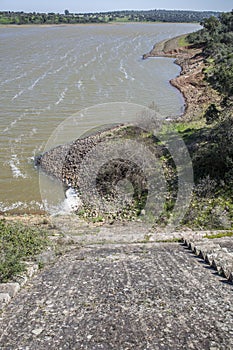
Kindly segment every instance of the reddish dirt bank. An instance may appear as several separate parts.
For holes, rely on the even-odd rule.
[[[151,57],[165,57],[176,58],[175,63],[181,67],[181,72],[179,76],[171,80],[170,83],[181,91],[185,99],[186,105],[185,111],[182,117],[185,117],[186,120],[198,118],[204,113],[209,104],[218,102],[220,99],[219,95],[214,91],[204,79],[203,69],[205,68],[204,58],[202,52],[202,48],[196,48],[192,46],[179,46],[179,37],[163,41],[155,45],[149,53],[143,55],[143,59]]]

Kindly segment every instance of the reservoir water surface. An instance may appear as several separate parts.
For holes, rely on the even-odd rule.
[[[136,103],[147,107],[154,103],[163,115],[174,117],[182,113],[184,106],[184,101],[180,92],[169,84],[169,80],[179,75],[180,67],[174,64],[174,59],[164,58],[153,58],[142,61],[142,55],[150,50],[156,42],[182,34],[194,31],[200,28],[198,24],[144,23],[129,23],[125,24],[90,25],[11,27],[0,27],[0,107],[0,212],[39,212],[43,210],[39,188],[38,173],[33,164],[33,157],[43,152],[46,143],[54,129],[65,119],[83,109],[98,104],[113,102],[127,102]],[[111,113],[108,119],[105,123],[111,123]]]

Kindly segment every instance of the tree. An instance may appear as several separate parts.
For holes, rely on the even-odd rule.
[[[64,12],[66,17],[67,16],[69,15],[69,10],[67,8]]]
[[[201,23],[207,31],[211,34],[213,34],[216,30],[217,32],[218,27],[220,26],[220,22],[216,17],[212,16],[210,18],[204,19]]]
[[[211,124],[219,120],[219,117],[220,113],[218,109],[217,109],[215,104],[213,102],[207,109],[204,116],[205,116],[206,120],[207,125],[208,124]]]

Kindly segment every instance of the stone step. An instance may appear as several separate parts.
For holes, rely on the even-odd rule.
[[[231,248],[232,246],[233,238],[225,240],[225,237],[216,239],[208,239],[204,238],[200,239],[195,239],[195,236],[189,236],[183,237],[183,241],[188,248],[196,255],[201,258],[212,267],[221,275],[225,277],[228,281],[233,282],[233,254],[232,250],[228,251],[228,248],[226,248],[226,241]],[[221,242],[223,243],[221,246]]]

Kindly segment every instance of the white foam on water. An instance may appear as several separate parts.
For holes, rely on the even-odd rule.
[[[10,124],[10,128],[11,128],[22,119],[23,116],[24,118],[25,114],[25,112],[23,115],[16,119]]]
[[[10,130],[16,123],[22,119],[22,117],[18,117],[20,118],[17,118],[13,121],[11,122],[9,126],[4,129],[3,132],[4,133]]]
[[[47,111],[52,109],[50,108],[52,107],[51,104],[47,105],[46,107],[42,108],[40,108],[36,111],[35,109],[31,110],[30,115],[31,116],[34,114],[38,116],[42,114],[42,113]]]
[[[93,63],[97,60],[97,56],[94,56],[89,62],[89,63]]]
[[[118,52],[120,48],[124,45],[125,45],[125,43],[120,41],[119,40],[120,44],[118,46],[116,42],[115,44],[111,49],[111,51],[113,51],[116,52],[114,51]]]
[[[96,92],[97,95],[102,96],[103,88],[101,86],[97,89],[99,90]]]
[[[73,51],[74,53],[74,48],[68,51],[62,56],[60,56],[60,59],[61,61],[66,59]]]
[[[83,89],[83,81],[79,80],[75,85],[77,86],[80,91]]]
[[[98,58],[100,62],[103,58],[103,54],[102,51],[98,57]]]
[[[17,155],[15,154],[13,154],[11,159],[8,163],[10,167],[14,178],[20,178],[20,177],[25,179],[26,177],[27,179],[27,175],[23,174],[20,169],[19,167],[20,163],[20,162]]]
[[[20,118],[15,119],[12,123],[11,121],[10,128],[11,128],[20,120],[22,119]]]
[[[17,143],[21,143],[23,138],[24,140],[26,137],[26,135],[25,134],[21,134],[16,138],[15,138],[13,142],[15,143],[13,144]],[[14,150],[14,146],[12,146],[12,152]]]
[[[65,65],[62,65],[64,66],[59,66],[61,67],[57,68],[50,72],[48,72],[48,75],[51,75],[56,74],[65,68]]]
[[[74,212],[80,207],[82,203],[75,190],[71,188],[69,188],[66,192],[66,197],[63,203],[62,202],[62,206],[61,210],[63,214],[68,214]]]
[[[24,92],[26,90],[21,90],[20,92],[15,95],[12,99],[12,101],[16,99],[21,96]]]
[[[33,90],[36,85],[48,75],[48,72],[45,72],[45,73],[37,78],[27,89],[28,90]],[[19,97],[27,90],[23,89],[15,95],[12,99],[12,101],[13,101],[19,98]]]
[[[41,81],[39,80],[42,80],[46,77],[48,73],[46,71],[44,74],[36,79],[31,86],[28,87],[28,90],[33,90],[36,85]]]
[[[28,75],[27,74],[26,72],[22,74],[21,75],[10,79],[6,79],[6,80],[0,83],[0,87],[1,86],[14,81],[17,80],[18,80]]]
[[[61,103],[64,99],[67,91],[68,91],[68,90],[67,86],[62,92],[60,95],[59,99],[57,99],[59,100],[55,102],[55,105],[57,105]]]
[[[18,201],[11,204],[7,204],[7,203],[0,202],[0,211],[3,212],[7,212],[18,209],[24,210],[26,209],[43,210],[43,204],[36,201],[32,201],[28,203],[29,202],[27,202]]]
[[[141,35],[139,35],[135,36],[132,40],[132,42],[136,41],[140,36]]]
[[[16,202],[10,205],[6,205],[6,203],[4,203],[0,202],[0,211],[3,212],[12,211],[10,210],[18,209],[18,208],[23,206],[24,204],[23,202],[19,201],[17,202]]]
[[[125,77],[126,80],[129,80],[134,81],[135,79],[135,78],[129,75],[126,70],[123,64],[123,62],[121,59],[119,71],[123,73]]]
[[[42,153],[44,149],[46,141],[45,143],[45,141],[35,147],[32,152],[32,155],[27,158],[28,163],[31,164],[33,164],[31,163],[35,164],[35,157]]]
[[[31,130],[26,134],[23,133],[18,136],[18,137],[14,139],[14,143],[22,143],[22,140],[25,141],[27,137],[28,138],[32,138],[36,133],[37,135],[38,129],[36,128],[32,128],[32,130]],[[14,151],[14,147],[12,147],[12,152],[14,152],[13,149]]]
[[[97,58],[95,55],[94,57],[85,63],[84,66],[85,67],[89,66],[90,64],[95,62]]]
[[[100,52],[99,51],[103,45],[103,43],[102,43],[97,46],[96,47],[96,52]]]
[[[61,56],[60,55],[60,60],[63,60],[67,58],[69,53],[68,51],[65,55]]]
[[[70,188],[66,191],[65,195],[65,199],[58,204],[57,205],[53,205],[49,204],[47,200],[44,200],[43,203],[45,210],[49,212],[51,216],[62,215],[70,215],[76,211],[82,204],[81,200],[78,196],[74,189]]]
[[[37,128],[33,128],[29,133],[29,137],[33,137],[36,133],[37,135],[38,129]]]

